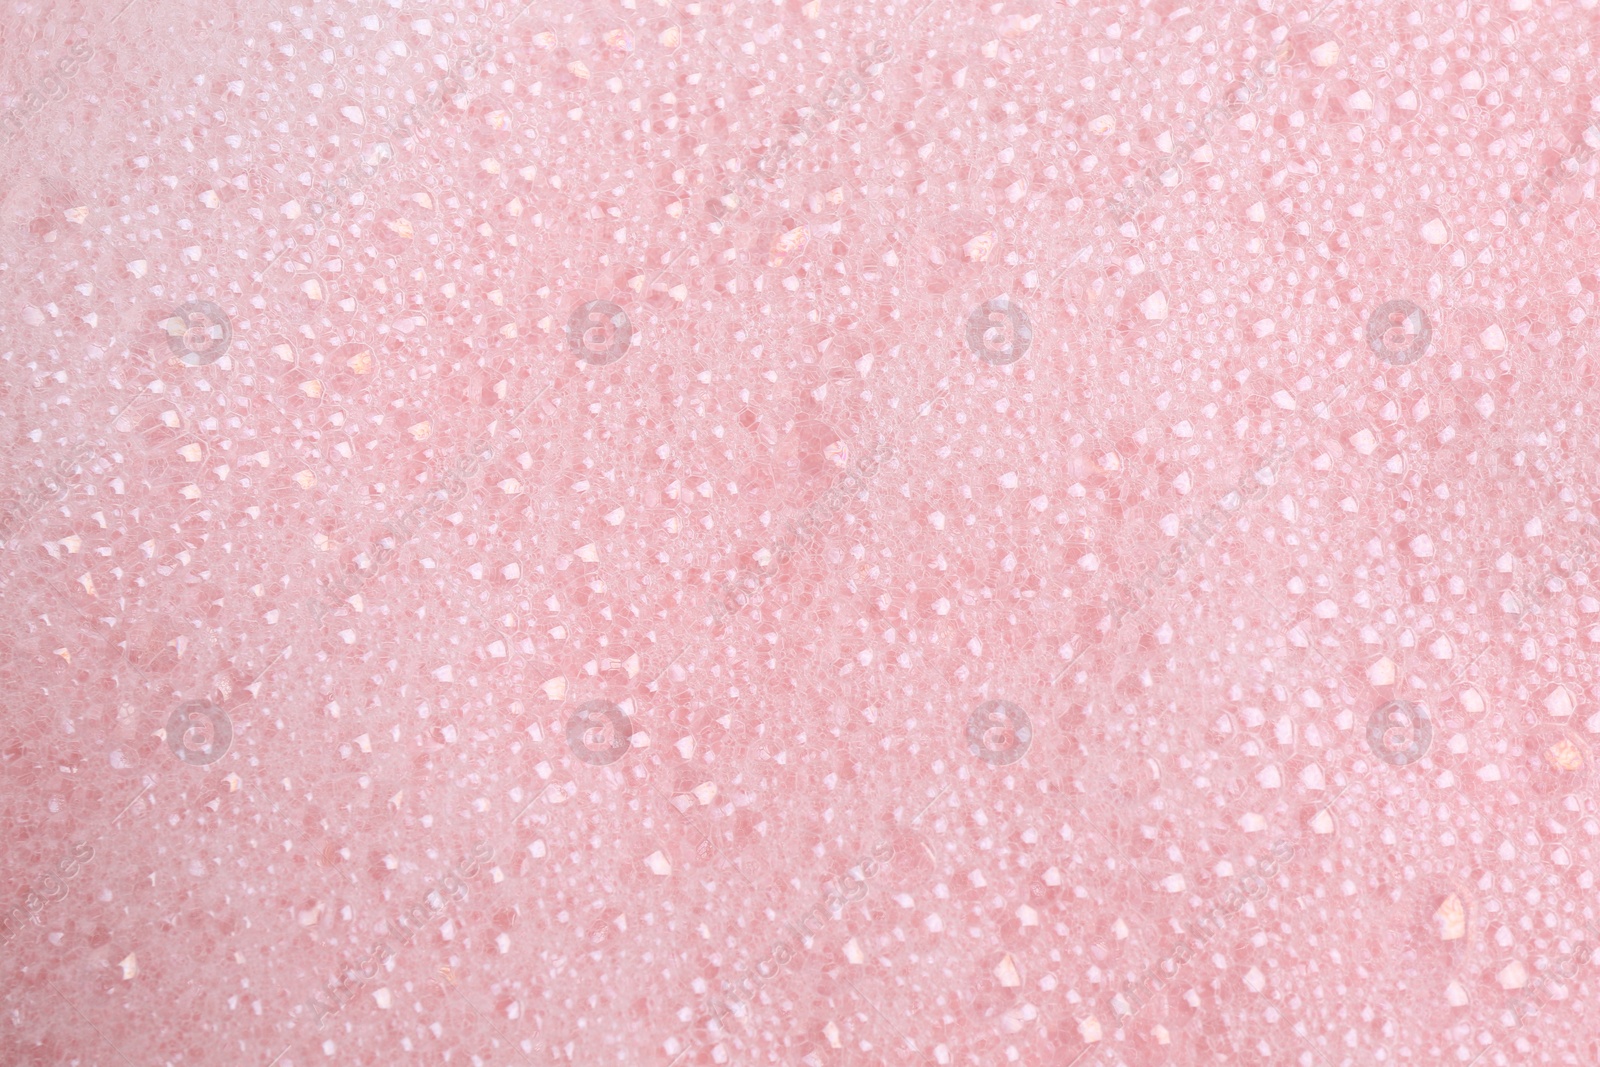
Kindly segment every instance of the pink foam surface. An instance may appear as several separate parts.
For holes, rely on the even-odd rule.
[[[0,906],[0,1064],[603,1064],[1477,1065],[1600,1063],[1596,659],[1596,187],[1600,82],[1596,2],[1326,3],[611,2],[15,3],[0,13]]]

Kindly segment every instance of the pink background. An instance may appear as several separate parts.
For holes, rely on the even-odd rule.
[[[763,2],[132,4],[10,4],[0,15],[0,605],[0,941],[0,1063],[15,1064],[1295,1064],[1600,1063],[1596,659],[1595,186],[1600,138],[1596,3],[1046,4]]]

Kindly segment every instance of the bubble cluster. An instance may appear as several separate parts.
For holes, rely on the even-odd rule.
[[[1593,183],[1600,176],[1590,0],[1562,4],[977,6],[927,4],[293,5],[211,10],[148,0],[103,15],[7,10],[0,194],[0,596],[0,811],[10,829],[3,933],[17,970],[0,1062],[189,1062],[237,1045],[283,1067],[346,1060],[722,1063],[1245,1063],[1596,1062],[1583,969],[1594,926],[1596,569]]]

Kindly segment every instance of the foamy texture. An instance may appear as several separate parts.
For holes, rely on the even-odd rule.
[[[0,15],[0,315],[4,885],[3,1063],[164,1063],[1108,1064],[1594,1063],[1596,642],[1592,317],[1600,111],[1593,2],[1465,6],[883,5],[634,2],[586,6],[328,3],[229,9],[138,0],[124,8],[17,6]]]

